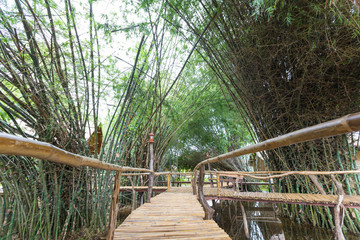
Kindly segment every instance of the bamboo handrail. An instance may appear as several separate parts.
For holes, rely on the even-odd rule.
[[[360,112],[358,113],[350,114],[337,119],[302,129],[277,137],[255,144],[251,145],[214,157],[204,160],[196,165],[194,171],[198,169],[202,165],[209,163],[213,163],[222,161],[227,159],[261,151],[268,150],[272,150],[279,147],[288,146],[294,144],[317,139],[348,133],[360,130]]]
[[[334,175],[353,174],[360,174],[360,170],[348,170],[344,171],[282,171],[283,173],[281,174],[268,176],[264,177],[256,176],[252,175],[252,172],[245,172],[230,174],[231,173],[223,174],[219,173],[219,175],[223,176],[227,176],[236,178],[239,175],[248,177],[261,180],[264,180],[276,178],[281,178],[286,176],[295,175]]]
[[[273,149],[294,144],[308,141],[352,132],[360,130],[360,112],[358,113],[350,114],[337,119],[302,129],[258,143],[251,145],[214,157],[202,161],[196,165],[193,171],[195,176],[197,170],[203,168],[207,164],[218,162],[231,158],[262,151],[269,150],[273,150]],[[208,203],[204,200],[200,198],[200,201],[205,211],[208,211],[209,207]],[[199,181],[198,183],[199,195],[202,194],[203,186],[203,182]],[[274,178],[274,176],[264,177],[259,177],[248,174],[245,174],[257,179],[265,179]],[[287,173],[276,175],[281,177],[297,173],[293,172],[291,173]],[[211,212],[208,212],[204,215],[208,218],[211,218]],[[193,193],[196,194],[196,184],[193,184]],[[204,170],[199,172],[204,175]],[[198,176],[202,179],[205,176]],[[220,176],[217,172],[217,178]],[[313,173],[308,175],[314,175]],[[196,178],[194,180],[196,183]]]
[[[122,171],[120,172],[128,171],[151,172],[149,169],[128,167],[102,162],[94,158],[88,157],[83,156],[66,151],[59,148],[51,144],[44,142],[37,141],[25,138],[4,133],[0,133],[0,154],[34,157],[45,160],[68,165],[75,167],[84,166],[107,170]]]

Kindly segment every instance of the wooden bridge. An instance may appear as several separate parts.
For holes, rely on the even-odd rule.
[[[214,220],[204,220],[204,212],[202,207],[198,201],[195,195],[193,195],[191,189],[187,188],[190,190],[186,192],[173,189],[160,194],[151,199],[151,203],[146,203],[131,213],[123,223],[115,230],[114,239],[190,239],[231,239],[215,222]]]
[[[334,175],[339,174],[359,174],[360,170],[329,172],[317,172],[313,171],[295,172],[205,172],[205,165],[231,158],[262,151],[269,150],[298,143],[360,130],[360,113],[356,113],[328,122],[303,129],[275,138],[202,161],[194,169],[193,173],[157,173],[153,172],[152,155],[150,159],[149,169],[120,166],[102,162],[96,159],[82,156],[67,152],[47,143],[39,142],[3,133],[0,133],[0,154],[34,157],[76,167],[85,166],[111,171],[115,171],[114,184],[111,201],[107,239],[212,239],[229,239],[228,235],[212,220],[213,209],[208,205],[206,198],[234,199],[244,201],[260,201],[276,203],[301,204],[319,205],[333,207],[333,215],[336,239],[344,239],[342,228],[344,213],[343,208],[360,208],[360,196],[353,196],[345,195],[341,183],[337,181]],[[305,175],[309,177],[318,190],[320,194],[301,194],[241,192],[239,186],[243,185],[244,177],[260,180],[267,180],[286,177],[293,175]],[[132,191],[134,200],[134,191],[148,191],[148,202],[137,209],[116,229],[117,225],[118,199],[120,191]],[[329,175],[337,189],[336,195],[327,195],[315,175]],[[191,187],[175,188],[171,186],[171,175],[189,174]],[[130,176],[148,175],[148,186],[134,186]],[[153,186],[155,176],[167,175],[167,186]],[[120,186],[122,176],[127,176],[132,186]],[[221,189],[221,182],[231,182],[232,189]],[[205,186],[205,174],[210,175],[210,186]],[[245,213],[243,212],[244,229],[246,234],[247,223]],[[150,199],[155,191],[167,191]],[[150,155],[153,144],[150,140]],[[129,174],[121,174],[124,172],[134,172]],[[215,181],[211,176],[216,175]],[[261,181],[256,184],[263,184]],[[216,183],[216,187],[211,186]]]

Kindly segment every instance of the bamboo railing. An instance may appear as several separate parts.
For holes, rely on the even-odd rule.
[[[4,133],[0,133],[0,154],[33,157],[57,163],[69,165],[75,167],[84,166],[111,171],[116,171],[113,193],[112,192],[109,220],[109,225],[107,237],[108,240],[113,239],[113,236],[116,225],[118,206],[118,200],[121,176],[122,172],[127,171],[145,172],[148,174],[154,172],[148,169],[127,167],[103,162],[96,159],[68,152],[48,143],[28,139]]]
[[[87,157],[72,153],[68,152],[48,143],[44,142],[36,141],[29,139],[4,133],[0,133],[0,154],[34,157],[45,160],[68,165],[75,167],[86,166],[99,169],[108,170],[119,171],[123,172],[125,171],[152,172],[149,169],[128,167],[102,162],[94,158]]]
[[[196,189],[197,175],[199,175],[198,188],[198,195],[201,203],[205,211],[205,219],[211,219],[214,210],[207,204],[204,196],[203,189],[205,175],[205,164],[219,162],[231,158],[266,150],[271,150],[276,148],[316,139],[338,135],[360,130],[360,113],[355,113],[327,122],[306,128],[271,139],[211,158],[209,158],[197,164],[192,173],[168,172],[161,172],[155,173],[149,169],[128,167],[102,162],[96,159],[79,155],[65,151],[50,144],[44,142],[40,142],[4,133],[0,133],[0,154],[34,157],[45,160],[68,165],[75,167],[84,166],[111,171],[116,171],[109,218],[109,227],[107,239],[112,239],[116,224],[117,204],[120,187],[120,180],[121,176],[153,175],[154,176],[167,175],[167,187],[169,190],[171,183],[171,175],[191,175],[193,192],[196,195]],[[217,181],[218,192],[220,188],[220,176],[232,176],[236,178],[245,176],[257,179],[269,179],[293,175],[307,175],[311,176],[318,175],[346,174],[351,173],[360,173],[360,171],[340,171],[332,172],[310,171],[294,171],[290,172],[280,171],[244,172],[226,172],[206,171],[211,174],[215,172]],[[341,236],[341,222],[338,217],[336,218],[337,236]],[[339,205],[334,208],[337,215],[339,215],[341,210],[341,192],[339,189]],[[269,176],[256,176],[262,174],[278,174]],[[312,177],[314,184],[318,187],[316,178]],[[122,173],[127,171],[140,172],[140,173]],[[336,185],[340,184],[332,177]],[[318,190],[322,193],[322,188]],[[341,237],[336,238],[341,240]]]
[[[302,129],[277,137],[255,144],[244,147],[215,157],[209,158],[197,164],[194,170],[193,194],[198,193],[199,199],[205,211],[205,219],[212,219],[213,209],[208,204],[204,197],[203,188],[204,183],[205,167],[206,164],[215,163],[231,158],[238,157],[244,155],[277,148],[317,139],[343,134],[349,133],[360,130],[360,113],[355,113],[353,114],[347,115],[337,119]],[[342,223],[339,219],[335,219],[336,227],[336,239],[342,239]],[[244,175],[259,179],[267,179],[274,178],[274,176],[264,177],[260,177],[254,176],[248,173],[244,173]],[[295,172],[291,172],[289,173],[282,173],[276,177],[281,177],[300,173]],[[199,168],[199,172],[198,191],[196,191],[196,182],[197,180],[196,175]],[[217,186],[219,189],[219,173],[217,176]],[[300,172],[303,174],[314,175],[314,173],[304,172]],[[336,211],[341,211],[339,207],[333,209]],[[336,212],[335,218],[342,214]],[[326,174],[333,174],[335,173],[324,172],[320,172]],[[340,204],[342,199],[340,196],[339,198]],[[316,180],[314,179],[315,183],[316,186]]]

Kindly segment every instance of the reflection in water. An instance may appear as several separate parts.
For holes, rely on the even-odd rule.
[[[297,224],[286,218],[278,218],[273,210],[273,205],[269,203],[249,202],[243,202],[243,203],[247,217],[250,239],[255,240],[299,239],[312,240],[326,240],[333,239],[333,235],[330,230],[319,228],[315,228],[302,224]],[[238,201],[233,201],[224,200],[220,201],[212,201],[212,205],[215,209],[214,219],[218,224],[221,227],[234,239],[246,239],[243,226],[243,220],[240,206]],[[359,239],[359,236],[346,235],[346,240],[352,240]]]

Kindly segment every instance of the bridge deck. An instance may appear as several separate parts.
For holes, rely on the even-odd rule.
[[[293,204],[312,205],[316,205],[334,207],[337,203],[338,196],[336,195],[307,194],[285,193],[273,193],[251,192],[237,192],[231,189],[219,189],[219,197],[218,194],[217,188],[204,187],[204,194],[207,199],[217,199],[217,198],[233,200],[252,201],[261,202],[280,203]],[[344,207],[349,208],[360,208],[360,196],[355,196],[345,195],[342,203]],[[183,192],[191,193],[193,189],[186,187],[182,187],[180,188],[171,188],[170,191]]]
[[[146,203],[130,214],[127,218],[115,231],[114,236],[114,240],[123,239],[231,239],[213,220],[203,220],[204,214],[203,210],[196,197],[189,192],[182,193],[180,192],[164,192],[151,199],[151,203]]]

